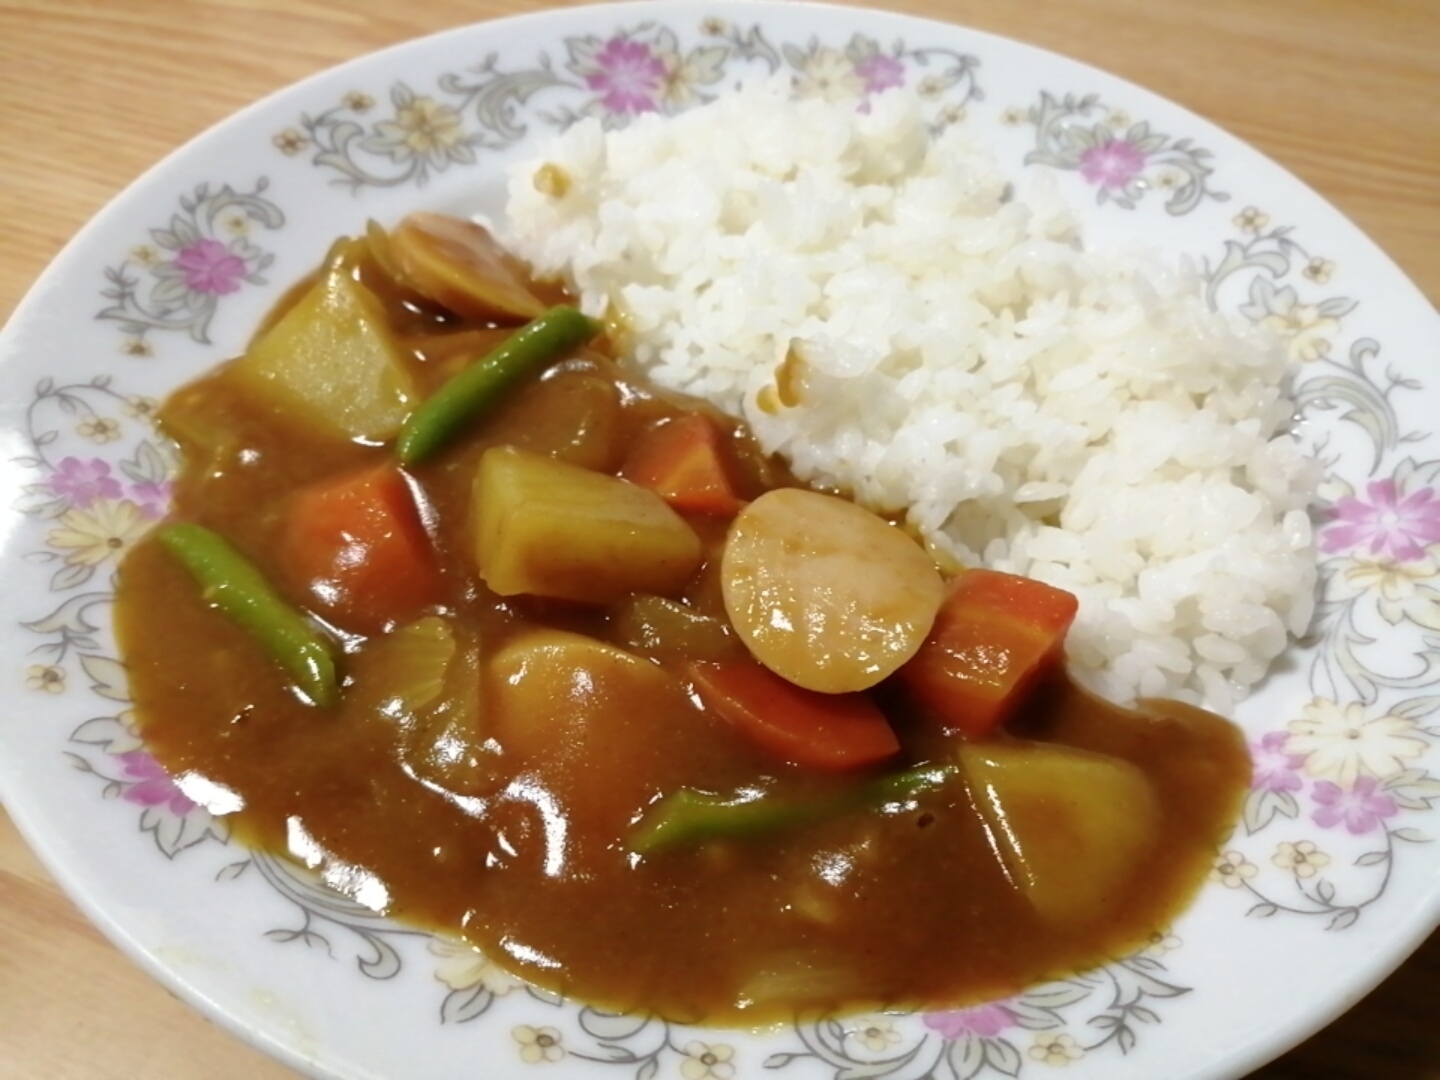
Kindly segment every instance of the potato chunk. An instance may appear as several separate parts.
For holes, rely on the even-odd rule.
[[[655,493],[621,479],[511,447],[497,447],[483,454],[472,493],[471,522],[480,576],[499,595],[530,594],[589,603],[608,603],[635,592],[675,596],[696,572],[702,559],[702,544],[694,530]]]
[[[506,752],[528,761],[573,757],[581,765],[600,747],[610,747],[619,732],[636,723],[632,701],[656,701],[681,692],[677,680],[652,663],[614,645],[574,632],[537,628],[512,639],[488,657],[486,664],[491,696],[490,732],[504,747]],[[603,741],[589,739],[583,730],[598,725],[603,733]]]
[[[570,813],[585,818],[587,832],[623,837],[637,812],[654,798],[658,764],[676,753],[676,743],[684,739],[684,728],[673,721],[686,712],[683,684],[658,666],[612,645],[568,631],[545,629],[527,632],[500,647],[484,662],[487,693],[487,732],[515,763],[516,774],[528,778],[521,788],[543,788],[558,796]]]
[[[1160,836],[1160,809],[1149,781],[1138,767],[1124,760],[1055,744],[967,744],[958,753],[993,845],[1013,883],[1045,920],[1064,927],[1090,924],[1113,908]]]
[[[343,271],[332,270],[319,280],[277,323],[268,329],[235,364],[233,375],[244,385],[269,398],[307,424],[346,438],[383,442],[394,436],[409,412],[416,390],[389,331],[378,298]]]

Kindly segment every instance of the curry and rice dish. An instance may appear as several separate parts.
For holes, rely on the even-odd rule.
[[[1170,918],[1196,887],[1248,772],[1243,744],[1227,722],[1177,703],[1121,713],[1067,685],[1055,660],[1075,605],[1056,589],[975,569],[945,582],[921,547],[894,525],[835,496],[797,487],[720,413],[636,383],[597,348],[572,343],[432,453],[402,468],[391,444],[408,400],[432,401],[455,369],[509,335],[441,308],[384,271],[376,249],[469,233],[462,224],[426,219],[346,244],[240,361],[177,393],[162,414],[186,454],[170,522],[125,562],[118,623],[147,742],[174,773],[199,772],[243,801],[236,828],[252,845],[307,857],[399,917],[459,934],[529,978],[594,1002],[704,1021],[767,1020],[795,1008],[917,1005],[997,994],[1127,949]],[[238,552],[286,604],[322,620],[316,654],[216,611],[203,592],[248,587],[223,560]],[[330,383],[321,364],[283,366],[319,342],[343,355],[352,383]],[[563,328],[554,310],[530,326]]]
[[[912,517],[771,450],[720,391],[707,400],[646,377],[634,363],[641,317],[620,302],[540,282],[482,227],[460,219],[423,213],[336,243],[320,267],[274,310],[244,355],[173,394],[160,417],[184,458],[170,514],[121,567],[116,622],[144,739],[167,770],[227,794],[235,834],[253,846],[307,863],[326,882],[378,911],[467,941],[524,978],[590,1003],[708,1024],[765,1024],[803,1013],[972,1003],[1096,964],[1135,948],[1189,904],[1236,812],[1250,773],[1243,737],[1226,719],[1185,702],[1148,696],[1122,708],[1079,686],[1067,673],[1066,641],[1091,601],[1055,584],[961,558]],[[781,357],[768,401],[752,387],[748,401],[772,416],[823,390],[813,359]],[[563,199],[569,172],[533,173],[535,191]],[[592,317],[600,308],[636,315],[624,328]]]

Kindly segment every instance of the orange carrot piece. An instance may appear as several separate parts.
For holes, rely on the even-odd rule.
[[[684,414],[653,427],[638,438],[621,470],[621,476],[661,495],[675,510],[732,517],[744,504],[737,494],[726,468],[717,425],[706,414],[696,412]]]
[[[406,477],[393,463],[323,481],[296,494],[289,504],[281,546],[288,579],[309,596],[312,606],[345,629],[371,634],[392,623],[408,621],[443,598],[443,590],[437,558]]]
[[[1025,577],[975,568],[953,579],[929,636],[916,655],[897,672],[897,679],[949,730],[973,739],[984,738],[1006,722],[1037,682],[1063,661],[1063,641],[1079,607],[1074,595]]]
[[[886,717],[870,698],[862,693],[826,694],[801,688],[748,658],[718,663],[691,662],[686,671],[701,702],[734,727],[739,734],[781,759],[797,765],[828,770],[849,770],[882,762],[897,754],[901,746]]]

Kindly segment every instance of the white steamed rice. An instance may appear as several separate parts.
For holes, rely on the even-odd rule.
[[[902,514],[943,563],[987,566],[1029,575],[1076,592],[1082,605],[1067,645],[1073,673],[1109,697],[1176,696],[1227,711],[1310,621],[1317,568],[1307,506],[1319,473],[1291,436],[1285,350],[1249,326],[1209,311],[1194,268],[1130,254],[1082,251],[1077,222],[1046,173],[1013,198],[994,159],[956,126],[932,139],[915,96],[890,91],[860,114],[852,104],[793,99],[783,80],[751,85],[676,118],[645,117],[619,132],[580,122],[511,174],[506,241],[542,275],[566,278],[591,314],[618,313],[636,359],[658,383],[704,397],[745,418],[766,450],[783,455],[800,478],[840,489],[877,511]]]

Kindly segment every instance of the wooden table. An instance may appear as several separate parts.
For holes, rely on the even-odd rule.
[[[1074,56],[1141,83],[1215,121],[1269,154],[1316,188],[1376,239],[1435,302],[1440,300],[1440,101],[1440,5],[1430,0],[1156,0],[890,0],[885,6],[990,30]],[[39,272],[83,223],[160,156],[248,103],[307,74],[401,40],[477,20],[553,5],[529,0],[0,0],[0,315],[6,318]],[[178,1003],[107,943],[70,905],[0,812],[0,1080],[274,1080],[290,1074]],[[1440,1079],[1440,937],[1436,936],[1353,1012],[1258,1074],[1256,1080],[1341,1078]]]

